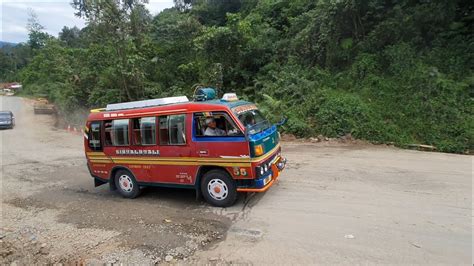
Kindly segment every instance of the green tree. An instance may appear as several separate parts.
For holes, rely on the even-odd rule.
[[[27,26],[28,34],[29,38],[28,43],[32,49],[39,49],[43,47],[46,43],[47,40],[51,38],[51,36],[45,32],[44,31],[45,27],[40,24],[37,16],[33,9],[29,9],[28,12],[29,17],[28,20]]]
[[[59,40],[63,42],[64,42],[64,44],[70,47],[74,47],[76,48],[80,46],[81,33],[80,29],[75,26],[71,28],[64,26],[59,34]]]
[[[145,61],[140,46],[145,33],[147,32],[150,20],[149,13],[144,9],[143,5],[144,1],[137,0],[123,1],[119,1],[107,0],[103,1],[81,0],[74,0],[73,3],[77,11],[76,15],[83,17],[87,20],[93,32],[94,43],[99,43],[104,46],[106,46],[113,51],[113,55],[109,59],[113,68],[106,71],[107,76],[113,75],[114,79],[120,80],[119,84],[106,82],[100,85],[105,86],[118,86],[120,92],[115,100],[119,101],[136,100],[144,97],[143,90],[144,79],[145,75],[141,67]]]

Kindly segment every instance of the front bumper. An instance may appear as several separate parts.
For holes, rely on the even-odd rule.
[[[261,177],[257,179],[254,179],[253,182],[252,186],[246,187],[238,187],[237,190],[239,192],[264,192],[270,188],[278,178],[281,172],[282,172],[286,165],[287,160],[283,157],[279,157],[272,163],[271,168],[272,170],[268,174]]]
[[[6,129],[10,128],[14,125],[10,123],[11,124],[0,124],[0,128],[5,129]]]

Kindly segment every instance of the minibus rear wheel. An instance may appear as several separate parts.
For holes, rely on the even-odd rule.
[[[136,180],[133,175],[129,171],[125,170],[120,170],[116,172],[115,177],[115,184],[118,191],[123,197],[128,198],[134,198],[138,196],[140,192],[140,188]]]
[[[233,205],[237,197],[236,185],[232,178],[230,177],[228,173],[222,170],[217,169],[207,172],[203,177],[201,183],[201,191],[206,201],[215,206],[220,207],[228,207]]]

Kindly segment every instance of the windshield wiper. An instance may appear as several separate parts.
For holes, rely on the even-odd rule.
[[[246,136],[256,134],[261,132],[270,127],[270,124],[267,119],[252,125],[247,125],[246,128],[245,134]],[[252,131],[252,130],[256,132],[249,133]],[[261,126],[262,125],[264,126]]]

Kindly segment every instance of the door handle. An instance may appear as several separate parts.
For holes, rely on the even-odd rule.
[[[199,156],[208,156],[208,150],[199,150],[198,152]]]

